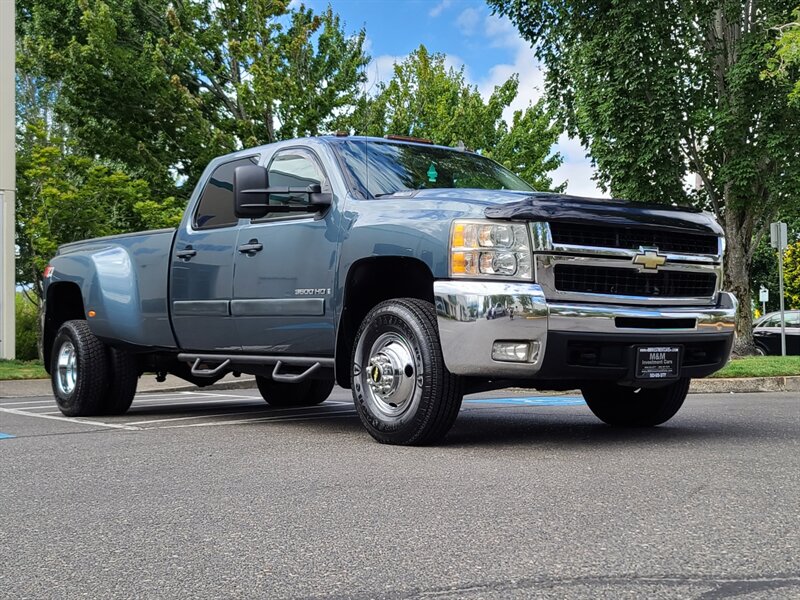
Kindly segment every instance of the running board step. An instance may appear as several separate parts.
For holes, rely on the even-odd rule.
[[[236,365],[260,365],[264,366],[273,365],[272,379],[279,382],[292,383],[298,383],[304,380],[322,367],[333,368],[335,364],[334,358],[327,358],[292,356],[233,355],[180,353],[177,357],[179,361],[192,363],[191,374],[197,377],[216,377],[228,371],[232,371]],[[306,367],[306,370],[298,374],[281,373],[281,369],[285,366]],[[200,368],[200,364],[209,365],[216,365],[209,368]]]

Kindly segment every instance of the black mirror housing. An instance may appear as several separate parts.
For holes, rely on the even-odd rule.
[[[266,168],[255,165],[244,165],[236,168],[234,172],[233,185],[235,206],[234,211],[236,217],[240,218],[259,219],[270,213],[308,212],[322,212],[332,204],[332,194],[328,192],[322,192],[319,184],[313,184],[306,187],[269,187],[268,172]],[[270,204],[270,194],[306,194],[309,200],[307,204]]]
[[[244,165],[236,168],[234,172],[233,185],[235,207],[234,212],[237,218],[260,218],[266,215],[269,210],[268,173],[266,168],[256,165]]]

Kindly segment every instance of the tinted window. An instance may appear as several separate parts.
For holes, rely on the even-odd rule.
[[[527,183],[497,163],[479,155],[441,147],[373,141],[343,140],[337,144],[351,177],[369,198],[405,190],[415,190],[431,188],[472,188],[476,189],[534,191]]]
[[[273,159],[269,167],[269,187],[295,187],[306,188],[310,185],[319,184],[324,191],[327,187],[324,176],[312,155],[307,151],[296,149],[280,151]],[[270,204],[308,203],[308,194],[270,194]]]
[[[779,316],[773,316],[766,319],[759,324],[759,327],[776,327],[780,326],[780,320]]]
[[[236,167],[258,163],[257,157],[250,157],[232,161],[219,166],[214,170],[204,188],[195,214],[194,225],[195,229],[205,229],[229,226],[237,224],[238,220],[234,213],[233,184],[233,175]]]

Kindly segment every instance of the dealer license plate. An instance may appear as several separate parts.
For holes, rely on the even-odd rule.
[[[636,349],[636,362],[635,377],[638,379],[653,380],[678,378],[680,373],[680,347],[668,346],[670,347],[656,346],[638,346]]]

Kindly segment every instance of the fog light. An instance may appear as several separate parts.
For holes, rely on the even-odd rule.
[[[492,360],[508,362],[527,362],[530,355],[530,343],[517,341],[497,341],[493,343],[492,352]]]
[[[539,360],[540,346],[540,342],[536,340],[534,341],[495,341],[492,348],[492,359],[497,361],[510,362],[528,362],[535,363]]]

